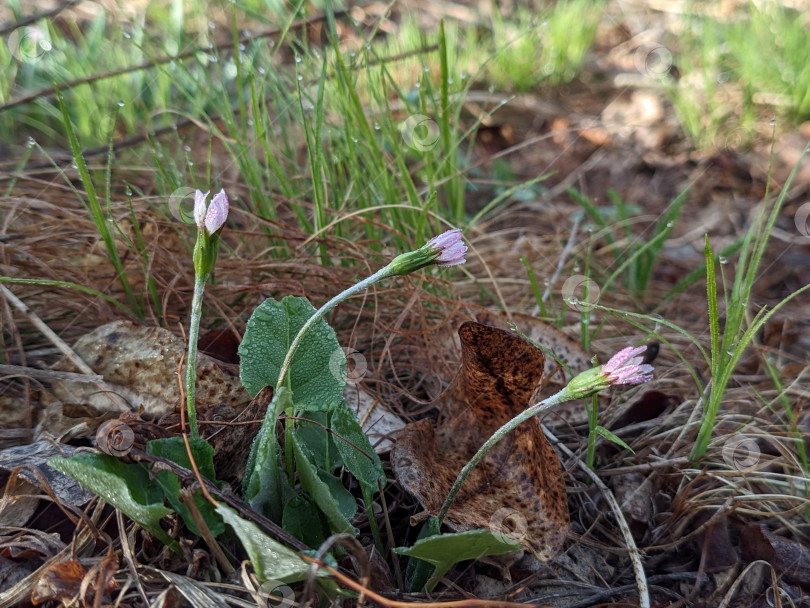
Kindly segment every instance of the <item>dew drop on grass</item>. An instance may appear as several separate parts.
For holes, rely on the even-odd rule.
[[[467,76],[466,72],[461,72],[460,77],[460,78],[462,81],[466,80]]]
[[[264,68],[263,67],[259,67],[257,70],[260,75],[264,75],[266,72]]]
[[[415,81],[414,87],[418,89],[419,88],[421,87],[421,84],[418,80],[416,83]]]
[[[674,226],[674,222],[673,221],[669,221],[666,223],[666,227],[669,228],[673,227]]]
[[[728,263],[728,259],[724,256],[719,256],[718,260],[720,264],[724,265]]]
[[[118,106],[123,108],[126,105],[124,101],[120,100],[117,103]]]
[[[545,277],[544,282],[543,280],[544,286],[548,287],[552,284],[551,283],[550,279],[546,278]]]
[[[125,39],[131,39],[131,34],[128,32],[124,32],[123,35]]]
[[[358,138],[354,137],[352,137],[352,139],[353,143],[357,144],[359,142]]]
[[[430,69],[428,65],[423,65],[423,72],[428,73],[429,73]]]
[[[571,296],[566,299],[567,303],[573,306],[575,306],[579,304],[580,303],[578,298],[574,296]]]
[[[573,268],[573,272],[580,272],[580,267],[577,263]]]
[[[354,58],[356,54],[356,53],[354,49],[350,49],[349,54],[350,57]]]
[[[191,147],[189,145],[185,145],[184,147],[184,151],[187,152],[191,152]]]
[[[131,197],[133,193],[132,191],[128,186],[125,190],[125,195],[129,197],[130,195]]]
[[[730,77],[728,72],[722,72],[717,75],[717,82],[722,84],[728,81]]]
[[[773,126],[774,126],[776,121],[775,122],[775,118],[772,118],[770,121],[770,125]]]
[[[210,30],[214,30],[216,29],[216,25],[215,22],[211,21],[208,22],[208,27]]]
[[[451,77],[450,76],[447,80],[447,84],[450,85],[454,84],[454,79]]]
[[[377,122],[375,122],[374,125],[374,129],[378,131],[381,129],[380,124]]]
[[[302,75],[298,75],[297,78],[298,81],[302,81],[303,80],[303,76]]]
[[[195,163],[192,161],[188,161],[187,164],[188,167],[193,167]]]
[[[240,43],[238,46],[240,52],[244,52],[246,50],[246,46],[244,43]]]
[[[295,57],[295,61],[298,65],[299,64],[302,62],[302,58],[300,56],[296,55]]]
[[[36,140],[32,137],[28,137],[26,144],[28,148],[33,147],[36,145]]]

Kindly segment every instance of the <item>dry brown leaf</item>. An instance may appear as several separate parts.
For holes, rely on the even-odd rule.
[[[50,600],[58,601],[68,605],[80,595],[82,583],[89,572],[78,561],[70,560],[54,564],[45,570],[38,579],[31,594],[31,603],[37,605]],[[117,583],[111,576],[115,569],[104,576],[101,593],[106,594],[117,587]],[[91,599],[97,590],[95,585],[89,590],[87,599]],[[84,601],[78,605],[88,605]]]
[[[455,382],[444,395],[443,418],[435,427],[428,418],[409,424],[400,434],[392,454],[394,470],[402,486],[416,496],[428,513],[436,515],[462,467],[495,430],[529,406],[532,395],[543,376],[544,360],[542,352],[513,333],[468,321],[459,330],[462,348],[462,368]],[[551,559],[561,547],[566,537],[569,521],[563,473],[558,457],[544,436],[537,420],[533,418],[505,437],[471,473],[444,520],[455,531],[485,528],[510,535],[543,562]],[[513,532],[503,529],[508,523],[514,527]]]

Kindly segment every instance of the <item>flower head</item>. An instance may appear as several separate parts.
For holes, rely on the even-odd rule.
[[[458,265],[465,263],[465,257],[467,249],[462,240],[462,234],[460,229],[451,229],[433,238],[417,250],[401,254],[392,260],[387,267],[387,275],[401,275],[408,274],[424,267],[434,264],[446,267]]]
[[[206,202],[209,192],[204,193],[197,189],[195,193],[194,218],[196,225],[200,228],[204,228],[208,235],[212,235],[221,230],[227,218],[229,207],[228,198],[223,188],[220,192],[215,194],[209,206]]]
[[[569,399],[583,398],[612,386],[640,384],[652,379],[653,366],[648,364],[642,364],[643,357],[638,356],[646,350],[646,346],[636,347],[628,347],[615,354],[606,364],[591,369],[581,373],[571,380],[565,389]]]
[[[436,255],[435,260],[439,265],[448,267],[465,263],[465,258],[467,247],[463,244],[461,230],[459,229],[451,229],[431,239],[422,249],[431,249]]]
[[[653,366],[648,364],[642,364],[643,358],[639,355],[647,350],[645,345],[637,348],[628,347],[620,351],[610,359],[607,363],[602,366],[602,372],[607,375],[610,380],[610,385],[629,385],[643,383],[652,379]]]

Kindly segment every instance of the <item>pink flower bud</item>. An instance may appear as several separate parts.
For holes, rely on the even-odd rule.
[[[213,197],[210,205],[205,204],[208,196],[209,192],[204,193],[197,189],[195,193],[194,219],[197,226],[205,229],[209,236],[214,234],[220,230],[224,224],[227,218],[229,207],[229,202],[226,193],[223,189]]]
[[[629,385],[643,383],[652,379],[653,366],[646,364],[642,364],[643,357],[638,356],[646,350],[646,346],[642,346],[637,348],[628,347],[620,351],[609,360],[606,364],[602,366],[602,373],[607,375],[610,385]]]
[[[435,237],[424,246],[438,252],[438,256],[434,262],[447,267],[465,263],[465,258],[467,247],[463,244],[461,230],[459,229],[451,229]]]

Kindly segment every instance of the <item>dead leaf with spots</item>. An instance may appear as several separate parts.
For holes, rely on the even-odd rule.
[[[529,406],[532,395],[543,376],[544,358],[542,352],[513,333],[468,321],[459,328],[462,351],[462,366],[458,377],[443,396],[442,417],[435,428],[431,420],[423,419],[407,425],[400,434],[392,454],[393,470],[402,486],[416,497],[429,514],[436,515],[462,467],[497,429]],[[445,523],[455,531],[483,528],[510,535],[540,560],[547,561],[557,553],[566,538],[569,521],[563,473],[558,457],[544,436],[536,418],[531,418],[497,444],[469,476],[446,516]]]

